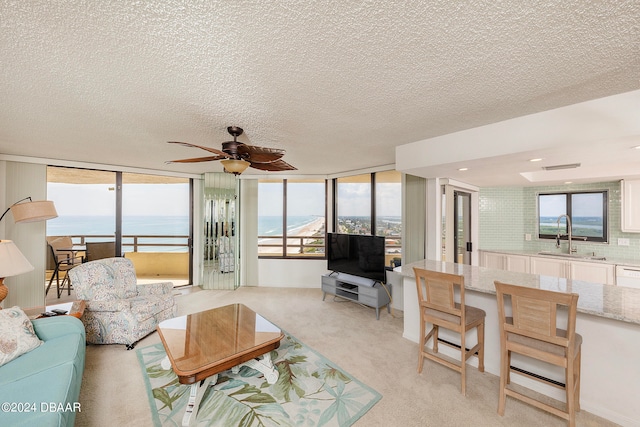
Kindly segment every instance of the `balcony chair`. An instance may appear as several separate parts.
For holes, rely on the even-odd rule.
[[[77,248],[70,236],[47,236],[46,238],[47,242],[51,244],[56,252],[56,256],[59,258],[78,258],[83,261],[85,255],[84,250],[75,249]]]
[[[69,270],[83,262],[83,258],[80,256],[74,256],[69,253],[58,254],[53,245],[55,242],[52,243],[47,243],[47,261],[46,268],[48,272],[51,272],[51,276],[45,292],[45,297],[48,293],[54,280],[56,281],[57,297],[60,298],[63,290],[67,290],[69,296],[71,293],[71,282],[68,274]],[[60,275],[63,275],[61,283]]]
[[[486,312],[482,310],[465,304],[465,298],[464,277],[459,275],[430,271],[414,267],[420,313],[420,339],[418,372],[421,374],[425,357],[461,373],[461,393],[466,396],[466,360],[477,353],[478,359],[478,370],[484,373],[484,333]],[[441,355],[438,351],[439,339],[439,328],[443,328],[458,333],[460,337],[460,343],[461,359],[459,364]],[[469,350],[466,347],[466,332],[476,328],[477,344]],[[425,348],[430,339],[433,339],[433,350]],[[432,323],[432,329],[426,333],[426,323]],[[458,290],[460,302],[455,302],[456,287]],[[441,342],[457,349],[457,345],[444,342]]]
[[[93,261],[107,258],[111,258],[116,256],[115,246],[115,242],[86,242],[86,261]]]
[[[177,308],[174,300],[172,282],[163,282],[138,285],[132,260],[117,257],[88,262],[76,267],[69,272],[78,299],[86,300],[86,307],[81,319],[85,326],[87,342],[94,344],[125,344],[128,350],[132,349],[140,339],[155,331],[158,323],[164,320],[175,316]]]
[[[501,348],[500,391],[498,410],[499,415],[504,415],[507,395],[551,413],[568,421],[569,426],[575,426],[575,412],[580,410],[579,400],[580,390],[580,369],[582,337],[575,332],[578,294],[556,292],[507,284],[496,281],[495,285],[497,293]],[[565,384],[557,386],[565,390],[566,402],[559,408],[508,388],[511,371],[523,374],[529,378],[544,382],[538,375],[515,371],[511,363],[512,352],[565,368]],[[558,324],[564,325],[566,321],[567,330],[558,329]],[[510,299],[510,314],[506,313],[509,306],[504,302]],[[558,307],[566,307],[566,310],[558,310]]]

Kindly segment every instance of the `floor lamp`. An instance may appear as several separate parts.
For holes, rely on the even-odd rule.
[[[28,222],[33,222],[42,221],[54,218],[58,216],[53,201],[32,201],[31,197],[27,197],[20,200],[7,208],[0,218],[0,222],[11,209],[15,223]]]
[[[8,293],[8,289],[4,283],[4,278],[21,274],[34,270],[34,268],[11,240],[0,240],[0,304],[5,299]],[[20,200],[7,208],[0,218],[0,222],[7,213],[11,210],[15,223],[44,221],[58,216],[53,201],[33,201],[30,196]]]
[[[0,304],[5,299],[8,293],[8,289],[4,283],[4,278],[25,273],[33,270],[34,268],[11,240],[0,240]]]

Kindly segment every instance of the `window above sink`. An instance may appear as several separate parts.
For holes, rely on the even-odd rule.
[[[608,190],[598,191],[564,192],[558,193],[538,193],[538,223],[539,239],[556,239],[560,232],[561,240],[566,240],[569,232],[566,219],[559,216],[566,214],[571,218],[572,235],[575,240],[593,242],[608,242]],[[560,220],[558,225],[558,217]]]

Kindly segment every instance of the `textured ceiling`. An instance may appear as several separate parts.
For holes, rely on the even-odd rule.
[[[463,130],[640,88],[640,1],[449,1],[277,1],[245,2],[217,1],[137,1],[120,0],[82,1],[0,0],[0,154],[19,155],[193,173],[222,170],[218,162],[183,165],[163,163],[168,160],[207,155],[201,150],[166,144],[170,139],[219,148],[221,142],[231,139],[225,127],[236,124],[246,130],[239,140],[255,145],[287,149],[284,159],[298,168],[301,174],[330,174],[395,163],[395,147]]]

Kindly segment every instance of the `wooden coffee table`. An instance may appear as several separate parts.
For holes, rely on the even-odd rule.
[[[241,366],[247,366],[263,373],[269,384],[274,384],[278,378],[278,373],[271,360],[270,352],[278,347],[284,335],[279,328],[242,304],[232,304],[225,306],[163,321],[158,325],[157,329],[167,354],[162,366],[166,369],[172,368],[181,384],[191,384],[191,391],[188,404],[182,422],[183,427],[189,425],[191,419],[195,420],[199,404],[208,386],[216,383],[218,373],[231,369],[234,373],[238,372]]]

